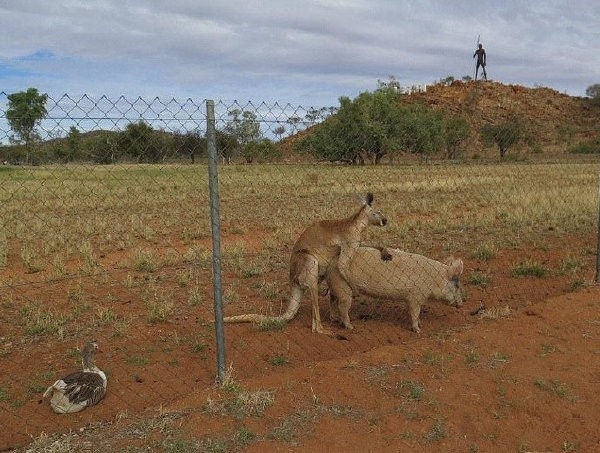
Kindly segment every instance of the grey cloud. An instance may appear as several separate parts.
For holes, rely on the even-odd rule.
[[[479,34],[488,53],[489,73],[496,80],[527,85],[542,84],[575,94],[582,94],[589,84],[600,82],[600,54],[596,28],[600,20],[600,7],[584,1],[467,1],[463,2],[368,0],[291,1],[259,0],[217,2],[213,1],[103,0],[84,2],[69,0],[8,0],[0,4],[0,63],[13,70],[11,75],[0,76],[0,85],[13,89],[20,84],[37,84],[41,89],[93,91],[114,90],[136,94],[206,95],[232,98],[273,99],[303,99],[316,104],[334,104],[338,97],[373,89],[378,79],[394,74],[404,84],[428,83],[448,75],[459,77],[472,73],[472,55]],[[54,58],[26,62],[22,57],[47,49]]]

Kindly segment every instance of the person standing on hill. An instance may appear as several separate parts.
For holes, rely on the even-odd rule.
[[[475,80],[477,80],[477,76],[480,65],[482,68],[483,76],[485,80],[487,80],[487,76],[485,66],[486,68],[486,53],[482,46],[482,44],[478,44],[478,48],[475,52],[473,56],[474,59],[477,55],[477,58],[475,76]]]

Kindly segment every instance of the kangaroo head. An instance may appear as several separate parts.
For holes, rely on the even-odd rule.
[[[447,282],[443,291],[443,297],[450,305],[459,307],[463,304],[460,284],[460,277],[463,271],[463,262],[459,259],[455,259],[450,262],[446,271]]]
[[[380,212],[374,209],[372,205],[373,199],[373,194],[369,192],[368,194],[363,195],[361,199],[362,205],[360,212],[366,220],[366,225],[385,226],[387,223],[387,218]]]

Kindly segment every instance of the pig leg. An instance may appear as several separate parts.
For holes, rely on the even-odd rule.
[[[422,304],[420,299],[413,296],[408,299],[408,307],[412,325],[412,330],[417,333],[419,333],[421,324],[419,318],[420,313]]]

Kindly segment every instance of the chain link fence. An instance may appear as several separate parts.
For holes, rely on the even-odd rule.
[[[304,366],[404,341],[415,335],[407,304],[385,294],[365,294],[365,285],[419,299],[421,335],[447,335],[483,316],[500,316],[591,284],[597,256],[598,160],[566,151],[597,141],[597,130],[573,128],[569,134],[526,134],[533,126],[510,120],[480,124],[441,115],[421,106],[393,111],[387,100],[367,99],[364,105],[343,99],[339,107],[316,108],[280,104],[70,96],[47,99],[46,113],[30,143],[21,143],[10,122],[8,95],[0,92],[0,350],[0,422],[4,427],[0,449],[26,443],[30,435],[73,429],[86,422],[107,421],[160,406],[225,378],[240,379],[290,366]],[[394,254],[391,261],[371,260],[366,269],[355,263],[352,306],[340,305],[355,329],[347,329],[330,316],[329,296],[347,297],[348,291],[319,286],[321,319],[331,335],[311,334],[312,314],[309,297],[305,293],[296,316],[287,323],[215,324],[215,306],[227,316],[251,313],[277,317],[285,311],[290,299],[289,269],[294,243],[307,226],[319,220],[348,218],[360,209],[357,194],[373,193],[373,208],[387,218],[386,226],[366,226],[361,241],[363,245],[402,250],[430,258],[436,263]],[[80,366],[79,348],[92,337],[101,345],[96,363],[108,373],[109,389],[104,402],[76,418],[55,418],[40,397],[49,384]],[[425,298],[430,293],[448,298],[460,275],[460,309]],[[450,256],[463,262],[462,274],[446,262]]]

